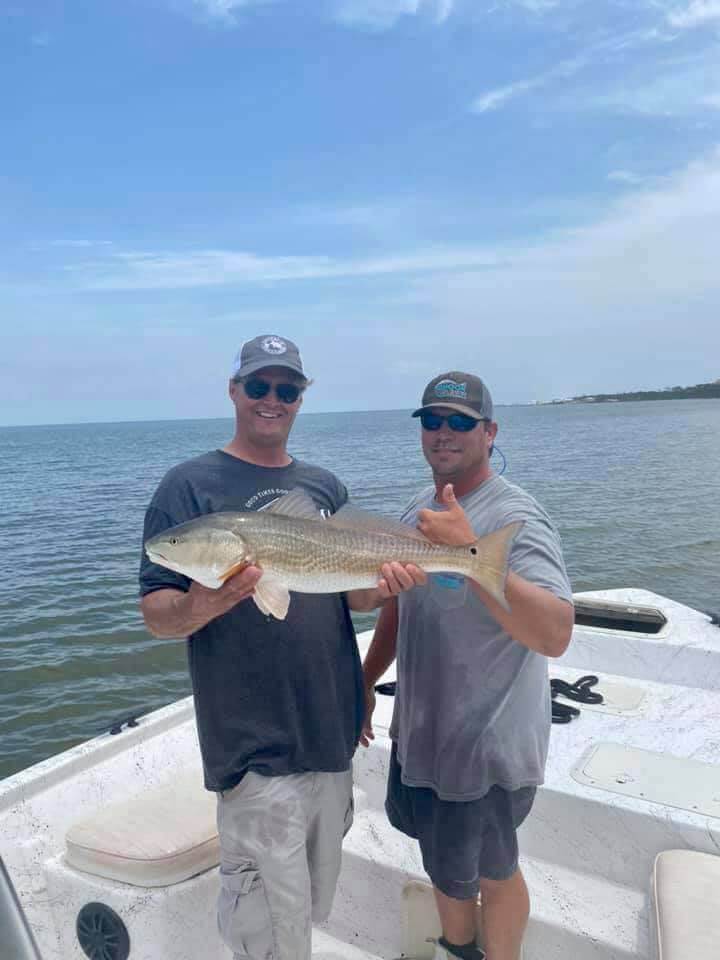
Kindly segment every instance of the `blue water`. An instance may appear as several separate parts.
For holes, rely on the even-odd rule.
[[[189,693],[183,643],[151,639],[138,614],[136,577],[144,509],[159,479],[170,465],[227,442],[233,431],[231,420],[211,420],[1,428],[0,543],[0,778],[102,731],[112,719],[135,709],[156,707]],[[702,609],[720,609],[720,401],[686,401],[498,408],[499,444],[509,462],[505,476],[526,488],[544,504],[561,532],[569,573],[575,590],[629,586],[646,588]],[[344,481],[357,505],[395,516],[418,487],[430,479],[420,451],[417,424],[405,411],[380,412],[300,415],[293,431],[291,452],[333,469]],[[358,617],[358,627],[370,625],[372,618]]]

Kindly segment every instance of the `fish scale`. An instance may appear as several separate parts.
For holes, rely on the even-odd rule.
[[[260,566],[280,576],[290,590],[301,592],[331,592],[372,587],[376,585],[380,568],[389,558],[400,563],[413,563],[427,572],[448,572],[471,575],[471,558],[467,547],[451,548],[441,547],[431,543],[383,535],[374,535],[337,528],[323,521],[323,530],[317,530],[317,521],[274,517],[271,524],[261,516],[243,519],[243,530],[248,542],[262,544],[253,552]]]

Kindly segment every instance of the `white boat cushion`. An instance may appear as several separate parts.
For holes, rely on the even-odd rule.
[[[139,886],[154,887],[172,885],[214,867],[219,863],[219,845],[216,820],[216,795],[204,789],[201,771],[195,769],[161,786],[150,788],[128,800],[110,805],[71,826],[66,835],[66,860],[75,868],[99,876]]]
[[[673,850],[660,853],[655,860],[654,873],[654,892],[657,933],[658,960],[717,960],[720,955],[720,857],[691,850]]]

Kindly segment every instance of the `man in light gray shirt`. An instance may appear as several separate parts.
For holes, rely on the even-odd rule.
[[[381,613],[364,666],[367,706],[363,743],[371,739],[375,683],[397,655],[397,689],[390,735],[393,742],[386,809],[393,826],[419,841],[425,869],[432,880],[443,932],[436,950],[436,960],[478,960],[483,955],[474,945],[480,932],[488,960],[518,960],[529,913],[529,896],[518,862],[517,829],[530,811],[537,786],[543,781],[551,721],[551,706],[546,657],[562,655],[569,643],[574,619],[571,593],[556,529],[545,512],[530,495],[492,472],[489,461],[497,431],[490,394],[479,377],[455,371],[433,378],[423,394],[422,405],[413,415],[421,418],[423,452],[433,471],[434,485],[420,492],[406,508],[403,519],[438,543],[467,544],[514,521],[523,521],[511,549],[505,591],[509,612],[474,582],[454,576],[434,575],[427,584],[388,603]],[[482,932],[474,929],[478,892],[482,902]]]

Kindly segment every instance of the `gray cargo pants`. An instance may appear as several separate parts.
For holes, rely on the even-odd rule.
[[[328,918],[340,869],[342,839],[352,823],[352,770],[339,773],[308,773],[266,778],[250,771],[234,789],[218,794],[218,827],[221,851],[220,875],[221,887],[218,902],[218,925],[223,940],[234,952],[234,960],[310,960],[311,952],[311,924]]]

